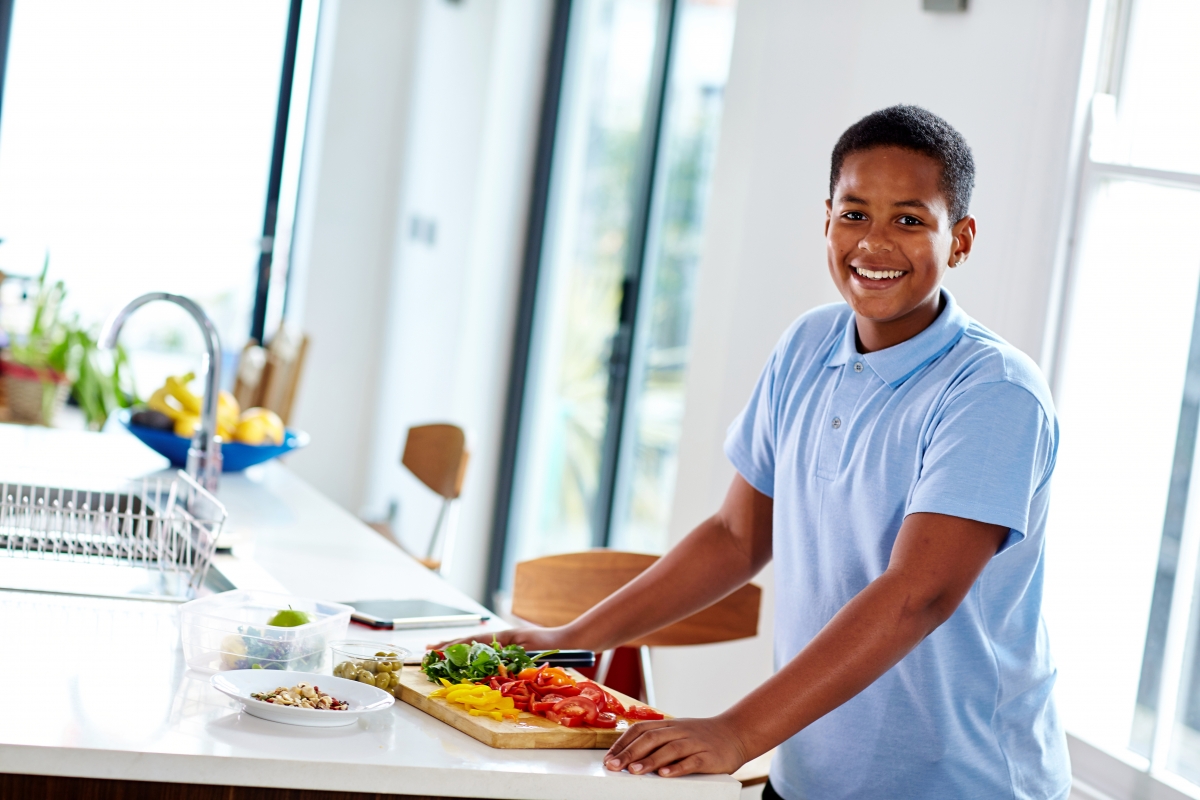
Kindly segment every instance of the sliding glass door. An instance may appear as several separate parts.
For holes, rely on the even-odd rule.
[[[692,294],[734,24],[734,2],[670,0],[577,0],[569,5],[552,142],[541,143],[553,153],[546,179],[544,225],[532,234],[539,256],[526,313],[530,332],[527,350],[515,354],[523,380],[506,465],[513,475],[502,502],[492,587],[505,583],[515,562],[541,555],[607,546],[650,552],[664,551],[681,421]]]

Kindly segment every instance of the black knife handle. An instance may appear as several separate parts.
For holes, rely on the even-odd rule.
[[[564,650],[544,658],[539,658],[542,651],[531,651],[526,654],[534,659],[537,665],[546,665],[563,667],[590,668],[595,666],[596,660],[596,655],[593,651],[583,650]]]

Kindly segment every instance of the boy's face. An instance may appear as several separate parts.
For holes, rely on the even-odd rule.
[[[856,314],[859,336],[864,349],[871,351],[885,348],[906,340],[928,327],[939,313],[939,288],[946,269],[964,262],[970,251],[975,231],[975,220],[969,216],[953,224],[948,219],[948,202],[940,187],[941,166],[934,158],[901,148],[879,147],[846,156],[832,200],[827,201],[826,237],[829,269],[840,293]]]

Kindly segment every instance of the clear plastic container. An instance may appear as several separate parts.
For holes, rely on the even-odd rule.
[[[352,611],[347,605],[288,595],[250,590],[234,590],[189,602],[180,607],[181,636],[185,659],[189,668],[204,672],[250,668],[316,672],[327,671],[328,642],[345,637]],[[294,627],[280,627],[266,624],[277,612],[289,608],[308,613],[311,622]]]
[[[410,654],[408,650],[389,643],[364,640],[338,640],[330,642],[332,674],[337,677],[368,683],[399,697],[400,687],[399,675],[404,661]]]

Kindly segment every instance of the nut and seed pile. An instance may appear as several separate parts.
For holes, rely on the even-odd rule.
[[[327,694],[320,692],[319,688],[305,683],[300,683],[292,688],[279,687],[268,693],[252,693],[252,698],[272,704],[322,710],[348,710],[349,704],[345,701],[340,701]]]

